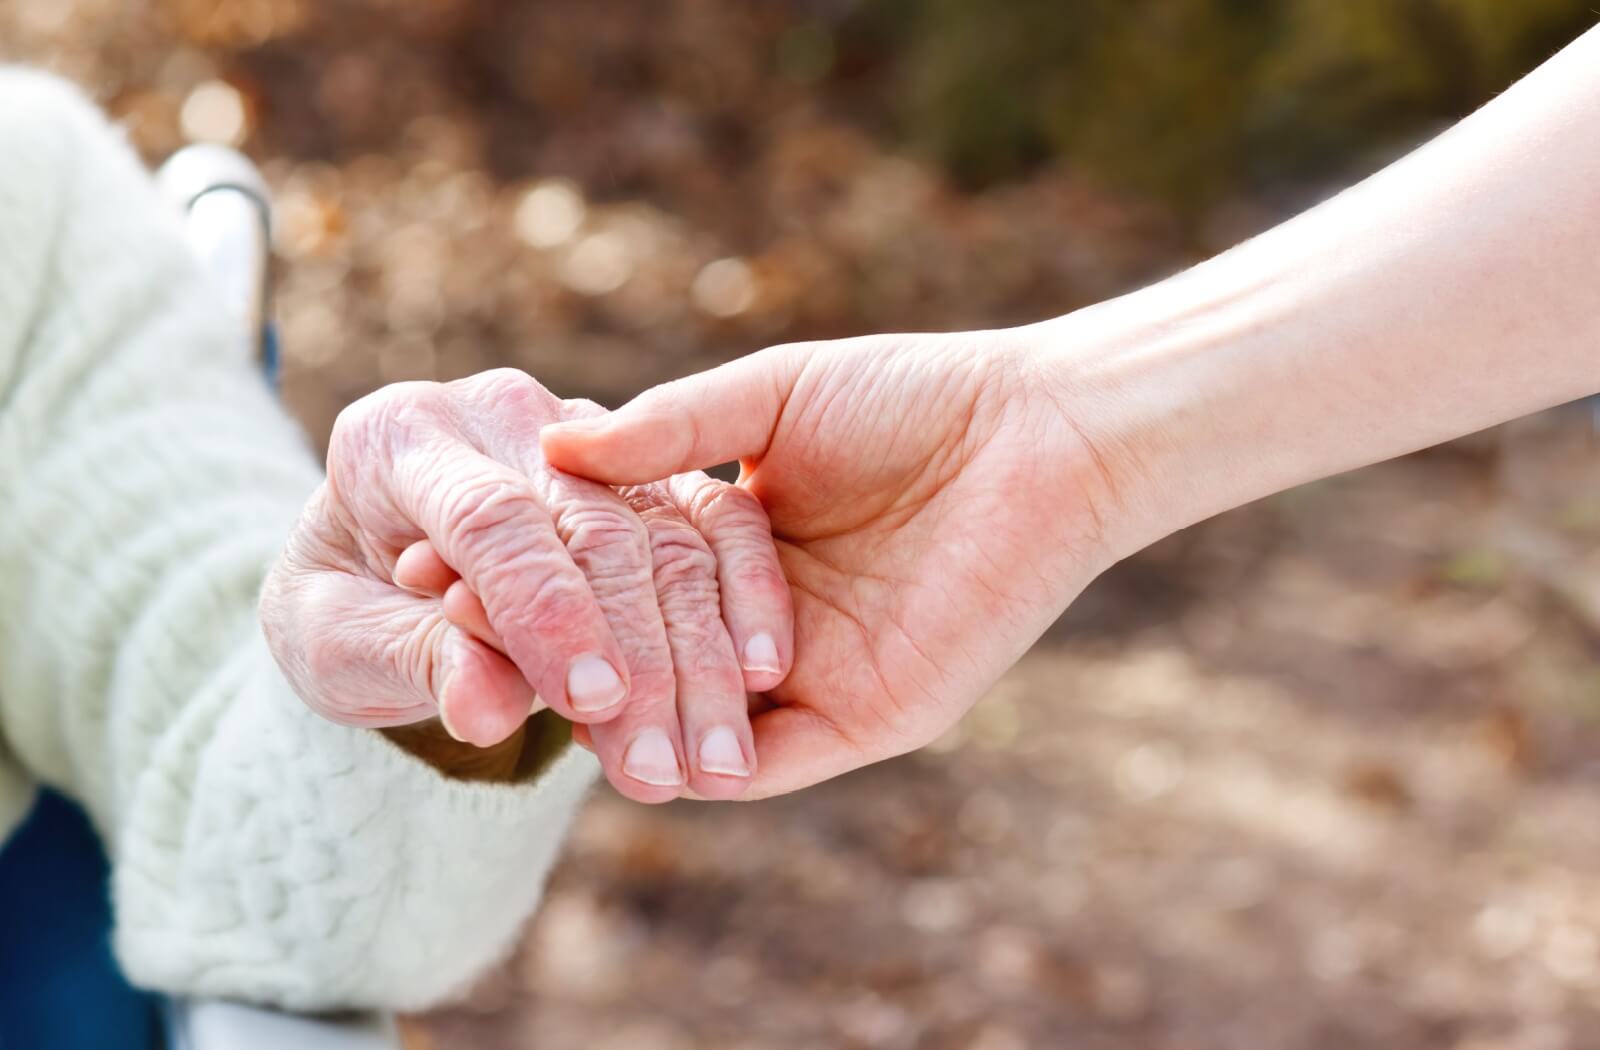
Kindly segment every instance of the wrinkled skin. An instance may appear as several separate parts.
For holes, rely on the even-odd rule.
[[[659,802],[686,792],[709,798],[735,798],[748,788],[755,765],[746,694],[779,684],[792,659],[792,611],[764,512],[748,493],[698,473],[619,491],[552,470],[540,455],[538,433],[546,423],[600,413],[590,402],[562,402],[521,372],[502,369],[448,384],[407,383],[380,390],[341,413],[330,443],[327,480],[311,500],[263,591],[261,618],[270,646],[294,688],[314,710],[344,725],[394,728],[440,717],[450,736],[476,747],[491,748],[520,734],[530,714],[544,705],[588,730],[585,734],[619,792],[641,801]]]
[[[545,430],[545,455],[561,469],[611,483],[639,482],[738,458],[745,469],[740,483],[766,506],[796,610],[795,665],[754,725],[761,770],[752,795],[779,794],[923,745],[951,726],[1110,560],[1101,541],[1103,511],[1116,497],[1092,448],[1061,409],[1064,396],[1002,332],[880,337],[769,349],[704,374],[654,389],[607,417]]]

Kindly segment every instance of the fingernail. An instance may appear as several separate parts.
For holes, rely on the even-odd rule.
[[[749,777],[750,770],[737,736],[731,728],[719,726],[710,730],[702,739],[699,749],[699,765],[703,772],[740,777]]]
[[[467,742],[451,721],[448,713],[449,707],[447,701],[450,683],[453,676],[454,645],[446,643],[441,661],[443,665],[438,674],[438,683],[436,687],[436,698],[438,706],[438,713],[442,726],[450,737],[459,742]]]
[[[643,783],[658,786],[680,786],[683,782],[683,777],[672,742],[662,730],[655,728],[646,728],[629,745],[624,757],[623,769],[630,777]]]
[[[465,738],[452,723],[448,714],[448,708],[441,702],[439,709],[439,717],[444,729],[450,737],[458,742],[465,743],[469,742]]]
[[[611,664],[597,654],[586,654],[577,658],[570,667],[567,678],[567,693],[572,707],[577,711],[592,712],[609,708],[622,700],[626,690],[619,676]]]
[[[747,671],[776,673],[781,671],[779,655],[774,639],[770,634],[762,632],[752,636],[744,646],[743,667]]]

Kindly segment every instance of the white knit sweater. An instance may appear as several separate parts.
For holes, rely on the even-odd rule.
[[[342,728],[314,717],[289,690],[264,646],[254,613],[259,584],[320,472],[295,427],[277,406],[232,334],[219,297],[189,258],[176,225],[131,152],[75,90],[37,74],[0,69],[0,842],[26,814],[37,781],[57,786],[85,805],[114,859],[115,946],[130,978],[150,988],[257,1000],[297,1009],[367,1006],[420,1008],[450,997],[506,952],[537,900],[568,820],[595,771],[589,755],[568,746],[519,785],[451,782],[371,731]]]

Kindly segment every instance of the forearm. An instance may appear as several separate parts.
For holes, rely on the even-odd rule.
[[[1088,407],[1079,425],[1110,466],[1126,526],[1114,540],[1116,557],[1215,513],[1299,483],[1405,453],[1600,390],[1600,297],[1593,275],[1600,244],[1600,29],[1589,33],[1484,109],[1422,149],[1318,208],[1176,278],[1031,330],[1051,362],[1051,374]]]

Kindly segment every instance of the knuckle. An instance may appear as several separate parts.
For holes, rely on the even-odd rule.
[[[560,527],[566,547],[579,564],[609,560],[614,564],[626,563],[630,570],[644,565],[647,540],[643,523],[631,514],[603,506],[587,506],[573,510],[562,517]]]
[[[441,484],[439,515],[451,542],[461,549],[476,553],[495,553],[497,547],[526,538],[524,531],[508,527],[521,520],[525,521],[541,511],[540,504],[529,486],[519,484],[509,477],[489,476],[465,479],[455,479]]]
[[[545,390],[531,375],[519,369],[506,366],[487,370],[479,374],[476,378],[485,389],[506,394],[510,396],[521,396],[536,391]]]
[[[770,522],[764,507],[751,493],[739,487],[722,482],[714,481],[702,485],[690,496],[689,505],[693,519],[702,522],[706,529],[722,531],[730,530],[759,532],[764,536],[770,535]]]
[[[634,710],[643,711],[658,706],[669,708],[675,706],[678,697],[676,668],[671,653],[664,646],[659,649],[632,655],[629,662],[630,682],[630,703],[638,705]]]
[[[383,453],[393,454],[396,450],[412,445],[421,434],[437,427],[443,405],[442,387],[437,383],[415,381],[393,384],[367,395],[345,407],[336,417],[330,434],[328,460],[330,475],[341,469],[358,469]]]
[[[516,368],[503,367],[493,369],[453,382],[450,386],[452,390],[479,409],[536,410],[547,412],[556,406],[556,398],[547,389],[529,374]]]
[[[739,667],[731,645],[720,628],[720,621],[701,616],[673,624],[673,660],[678,673],[714,689],[716,695],[744,697],[743,674]]]
[[[756,557],[730,558],[723,571],[728,587],[740,593],[761,595],[770,597],[788,595],[789,585],[780,568],[768,557],[764,555]]]
[[[593,599],[581,582],[561,573],[549,573],[535,585],[521,615],[527,629],[542,639],[559,639],[581,630],[590,622]]]
[[[669,520],[683,517],[675,508],[670,493],[662,483],[624,486],[618,492],[631,510],[648,524],[663,518]]]
[[[421,381],[409,381],[388,385],[361,398],[342,409],[334,421],[333,434],[337,436],[358,436],[377,426],[403,425],[420,417],[433,418],[443,401],[441,386],[436,383]]]
[[[685,524],[660,524],[651,531],[651,552],[654,575],[659,592],[679,592],[691,589],[702,593],[708,589],[712,596],[716,594],[716,559],[701,536]]]

